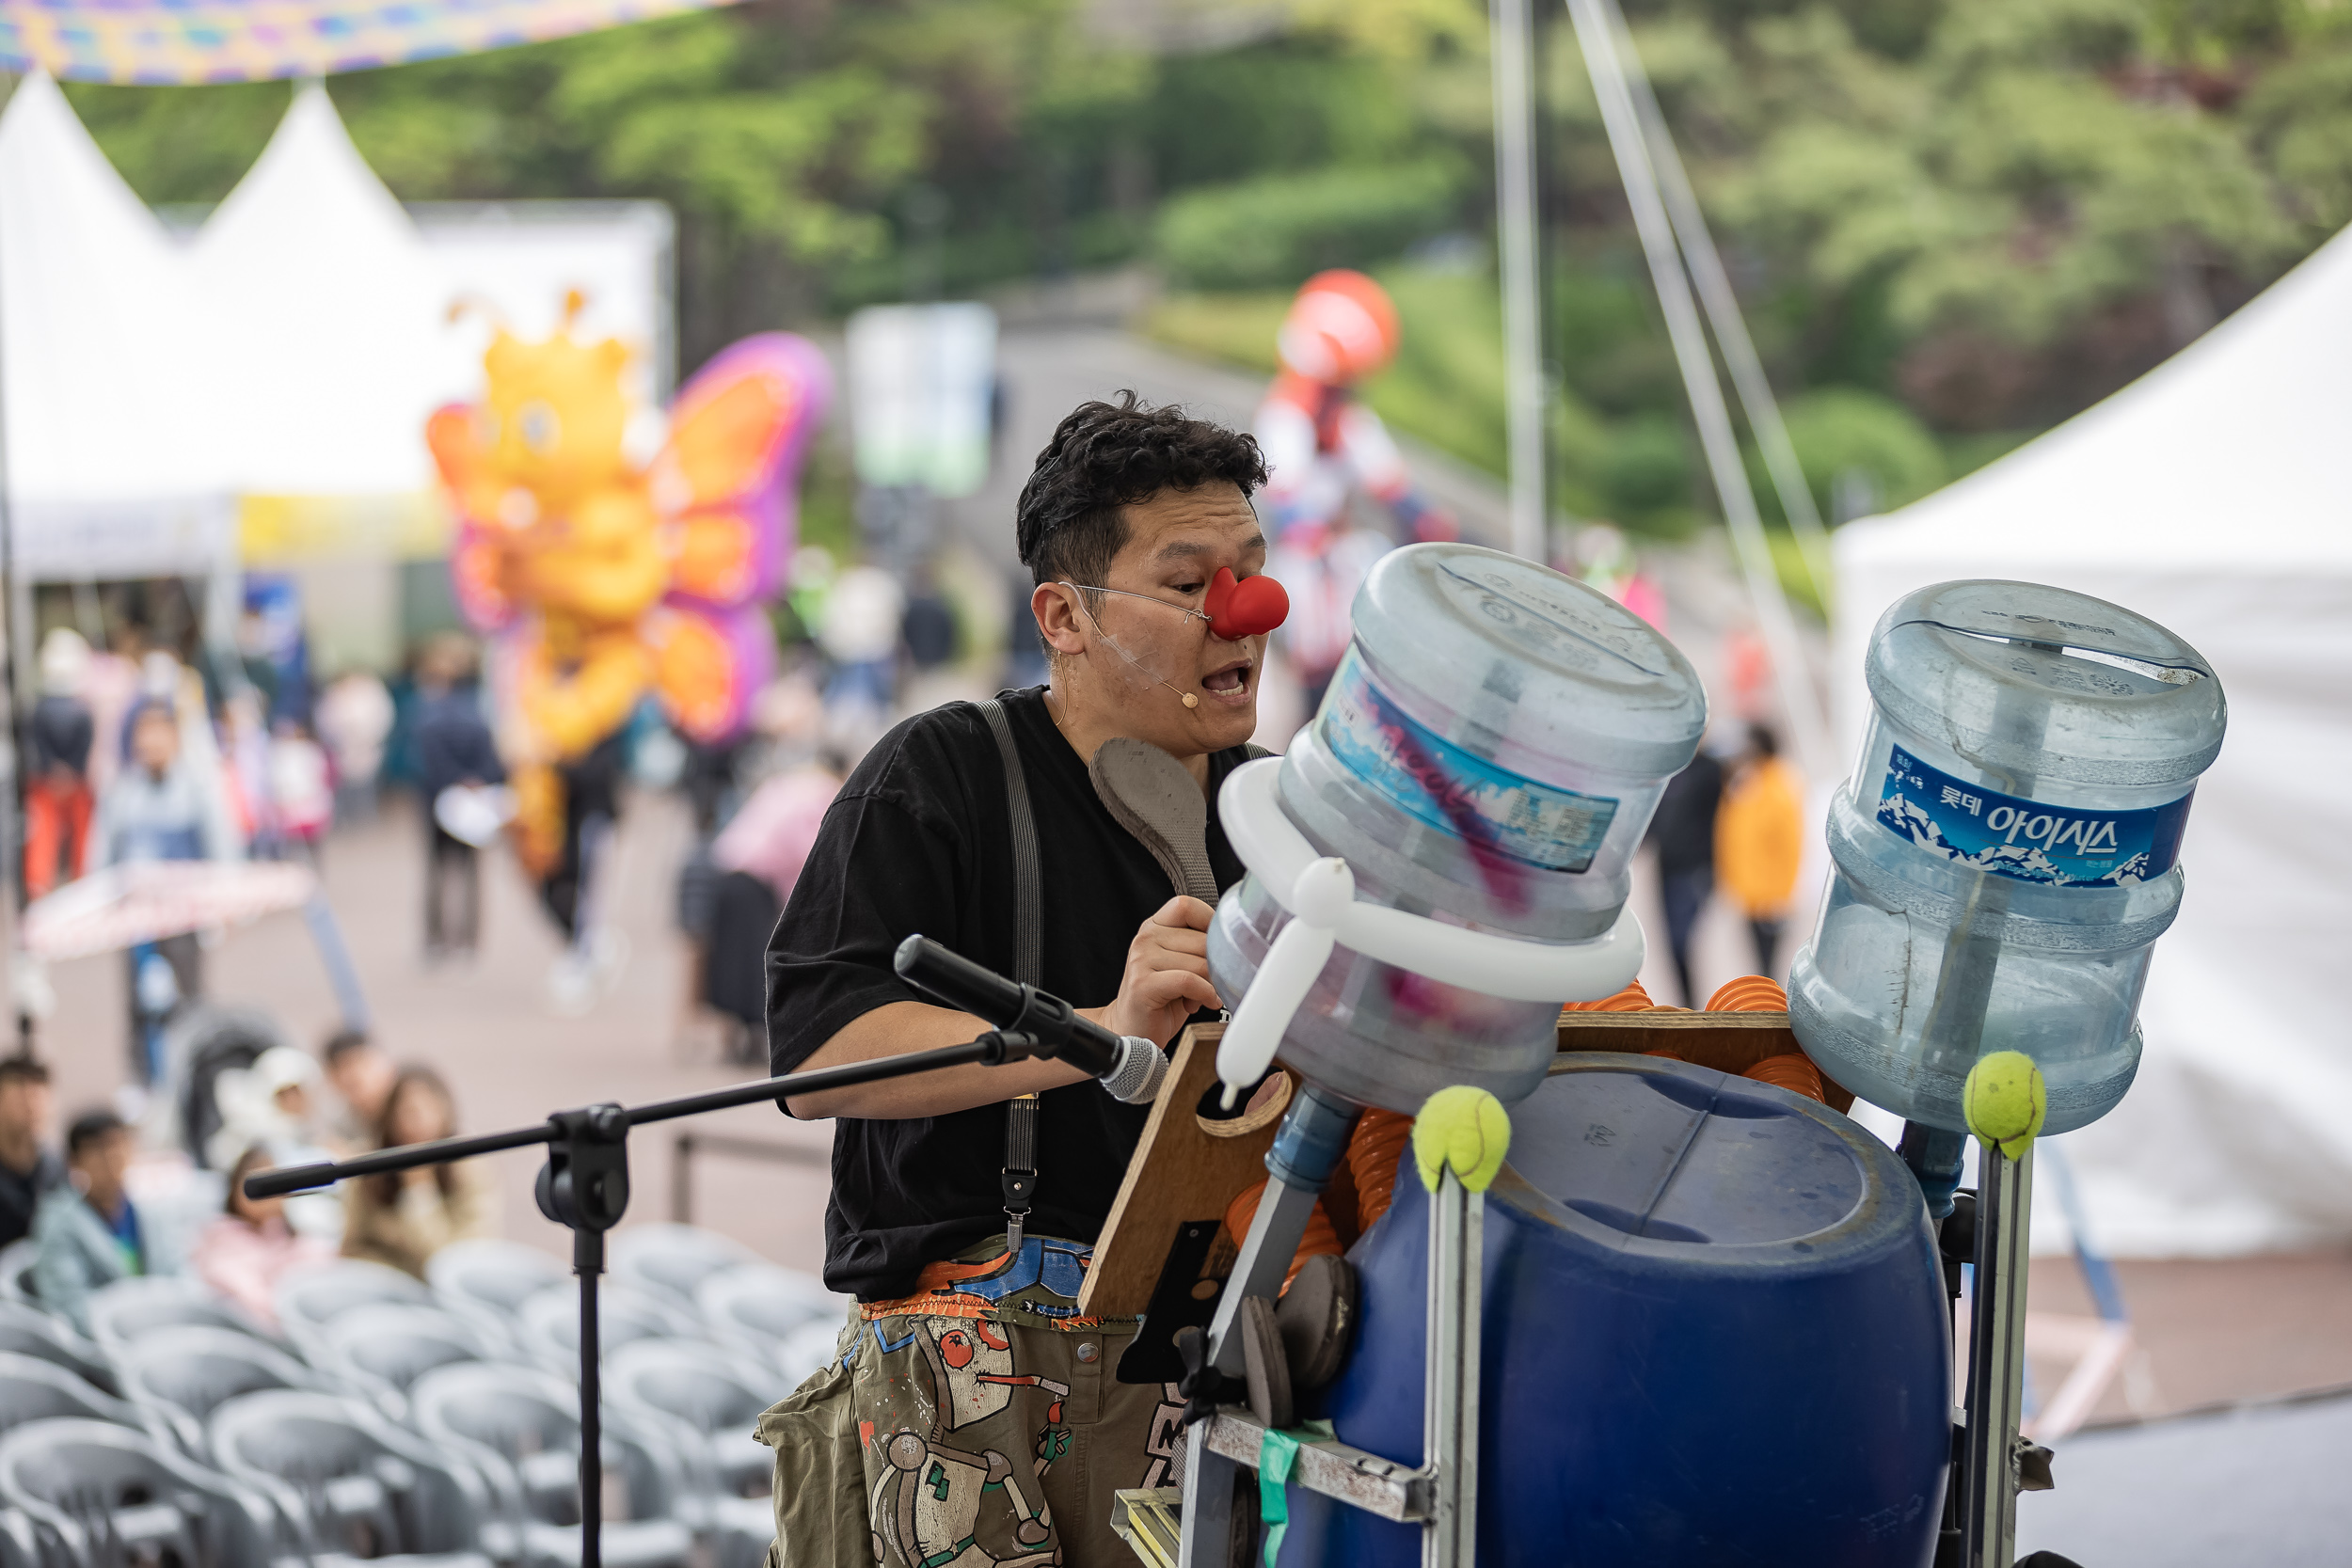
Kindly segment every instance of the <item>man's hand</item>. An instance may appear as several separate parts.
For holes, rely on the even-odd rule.
[[[1224,1006],[1210,980],[1206,954],[1206,933],[1214,912],[1211,905],[1191,896],[1178,896],[1168,901],[1140,927],[1130,947],[1117,998],[1105,1007],[1083,1011],[1114,1033],[1147,1037],[1165,1048],[1197,1008]]]

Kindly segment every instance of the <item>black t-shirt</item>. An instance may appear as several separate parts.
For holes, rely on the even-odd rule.
[[[1014,871],[1001,753],[978,707],[960,701],[906,721],[867,753],[833,803],[767,951],[771,1070],[789,1072],[853,1020],[881,1006],[921,998],[896,977],[891,958],[904,937],[920,932],[989,969],[1009,974],[1015,963]],[[836,1121],[825,1276],[829,1286],[874,1301],[908,1293],[919,1270],[1005,1228],[1001,1186],[1007,1112],[1000,1103],[931,1118]],[[1055,726],[1039,688],[1001,695],[1023,764],[1037,831],[1044,901],[1041,988],[1082,1007],[1113,1001],[1136,928],[1175,894],[1166,871],[1100,802],[1083,762]],[[1148,1115],[1089,1082],[1046,1091],[1040,1099],[1038,1186],[1027,1226],[1035,1233],[1090,1243],[1098,1236]],[[1207,847],[1220,890],[1239,879],[1243,869],[1212,815]],[[1237,747],[1212,755],[1211,792],[1248,753]]]

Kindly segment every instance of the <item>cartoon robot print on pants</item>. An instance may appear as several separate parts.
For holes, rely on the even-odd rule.
[[[943,1441],[947,1434],[1005,1411],[1016,1387],[1041,1387],[1051,1396],[1041,1452],[1057,1430],[1068,1386],[1039,1376],[1016,1374],[1010,1338],[984,1318],[930,1318],[914,1321],[903,1338],[886,1341],[876,1324],[876,1339],[888,1351],[914,1342],[932,1374],[934,1418],[929,1437],[905,1427],[889,1435],[882,1449],[888,1462],[869,1501],[878,1561],[887,1562],[886,1546],[908,1568],[1041,1568],[1061,1562],[1061,1552],[1052,1543],[1052,1518],[1041,1494],[1032,1501],[1012,1462],[995,1449],[974,1453]],[[1005,1540],[1002,1516],[983,1520],[989,1493],[1001,1492],[1011,1512],[1010,1556],[997,1556],[979,1543],[984,1528],[993,1541]],[[1041,1457],[1031,1473],[1041,1476],[1046,1465]]]

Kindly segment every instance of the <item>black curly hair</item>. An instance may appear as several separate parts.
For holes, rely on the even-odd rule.
[[[1100,584],[1128,535],[1122,508],[1168,490],[1188,491],[1216,481],[1233,483],[1248,498],[1267,481],[1267,467],[1252,436],[1187,416],[1173,405],[1148,405],[1132,389],[1119,392],[1116,401],[1084,403],[1064,419],[1041,454],[1018,501],[1016,519],[1018,552],[1038,584],[1055,580]]]

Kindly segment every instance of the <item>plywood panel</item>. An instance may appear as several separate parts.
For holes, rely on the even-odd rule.
[[[1223,1024],[1190,1026],[1180,1038],[1171,1067],[1099,1238],[1078,1305],[1087,1315],[1128,1316],[1143,1313],[1179,1227],[1187,1221],[1219,1219],[1237,1195],[1265,1176],[1264,1160],[1279,1126],[1279,1117],[1241,1136],[1216,1136],[1204,1129],[1195,1109],[1216,1081],[1215,1055]]]

